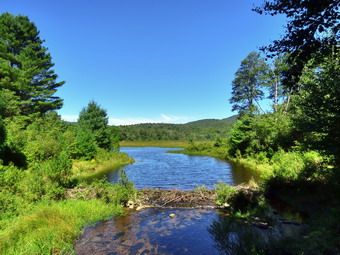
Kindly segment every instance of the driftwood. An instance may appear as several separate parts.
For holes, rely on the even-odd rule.
[[[175,190],[170,190],[148,189],[140,190],[140,196],[141,200],[140,203],[144,205],[151,206],[194,206],[213,205],[216,198],[215,192],[211,190],[200,189],[196,190],[189,191]]]

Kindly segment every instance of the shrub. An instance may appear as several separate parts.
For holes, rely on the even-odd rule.
[[[77,134],[75,140],[75,150],[74,157],[80,159],[88,160],[93,158],[95,155],[97,151],[97,146],[94,135],[93,134],[89,129],[79,127],[77,131]]]
[[[322,155],[315,151],[299,152],[285,152],[282,150],[276,153],[275,153],[271,161],[274,171],[273,170],[274,177],[279,178],[285,179],[292,180],[304,179],[309,180],[317,178],[320,178],[325,175],[322,171],[327,168],[324,163],[325,159]]]
[[[235,192],[235,188],[227,185],[227,184],[221,181],[219,181],[218,184],[215,184],[214,189],[217,195],[216,203],[221,204],[228,202],[230,198]]]
[[[274,155],[271,161],[273,164],[273,174],[274,176],[279,178],[296,180],[300,175],[302,171],[304,168],[304,161],[301,153],[297,152],[285,152],[282,150],[275,154]]]

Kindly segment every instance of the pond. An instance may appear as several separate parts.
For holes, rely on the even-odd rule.
[[[148,147],[124,147],[120,150],[126,153],[137,161],[136,162],[123,168],[126,171],[128,178],[134,182],[137,189],[147,188],[170,189],[191,190],[195,189],[197,185],[204,185],[209,189],[213,189],[214,185],[220,180],[225,182],[229,185],[235,185],[247,182],[252,178],[256,179],[260,178],[256,174],[248,169],[243,168],[235,164],[231,164],[225,161],[211,157],[205,156],[192,156],[176,153],[166,153],[170,150],[183,150],[181,149],[176,149]],[[120,174],[121,170],[110,173],[107,179],[114,184],[118,181]]]

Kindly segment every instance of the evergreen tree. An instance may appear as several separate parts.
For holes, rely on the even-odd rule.
[[[77,133],[75,139],[75,148],[73,152],[72,151],[72,156],[74,156],[74,158],[79,158],[87,160],[91,159],[96,155],[97,151],[97,146],[95,138],[93,133],[88,129],[80,127],[78,127]]]
[[[6,117],[19,113],[23,115],[28,115],[36,113],[44,113],[53,110],[60,109],[62,105],[62,99],[55,96],[56,89],[64,84],[64,82],[57,82],[58,77],[51,68],[54,66],[51,56],[47,51],[47,48],[43,46],[44,41],[39,36],[39,32],[35,24],[30,21],[28,17],[20,15],[16,16],[8,13],[0,14],[0,94],[10,103],[6,105],[4,113]]]
[[[3,157],[3,153],[4,145],[6,137],[6,133],[4,124],[2,120],[1,115],[0,116],[0,163],[1,165],[1,160]]]
[[[340,88],[339,84],[340,76],[340,68],[339,59],[330,59],[325,64],[321,65],[317,68],[312,68],[300,79],[305,81],[298,94],[294,99],[296,106],[296,113],[294,117],[295,124],[299,131],[304,134],[302,143],[304,144],[306,148],[321,150],[326,153],[335,156],[339,165],[340,162]]]
[[[263,58],[260,57],[260,53],[252,52],[241,62],[241,66],[235,74],[235,78],[232,82],[232,96],[229,101],[233,104],[232,111],[238,110],[241,114],[241,112],[250,112],[259,107],[258,101],[264,98],[264,94],[261,88],[265,83],[268,73],[268,66],[265,62]],[[256,107],[255,102],[257,105]]]
[[[97,143],[98,147],[106,149],[111,149],[111,137],[110,132],[108,128],[108,119],[106,110],[102,109],[96,102],[90,101],[87,107],[82,109],[79,116],[78,123],[81,128],[90,130],[93,134]]]

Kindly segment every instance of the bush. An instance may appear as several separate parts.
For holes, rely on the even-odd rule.
[[[273,173],[275,177],[279,177],[279,178],[296,180],[300,175],[302,171],[304,168],[304,162],[301,153],[297,152],[284,152],[282,150],[275,154],[274,155],[271,161],[273,164]]]
[[[302,179],[309,180],[323,177],[325,174],[323,170],[327,168],[324,163],[325,159],[322,155],[315,151],[299,152],[285,152],[282,150],[276,153],[275,153],[271,161],[273,165],[273,173],[274,177],[283,179],[294,180]]]
[[[214,189],[217,195],[216,203],[221,204],[228,202],[231,197],[236,191],[234,187],[229,186],[225,183],[221,181],[219,181],[218,184],[215,184]]]
[[[77,134],[75,140],[75,147],[74,158],[87,160],[92,159],[95,155],[97,151],[97,146],[94,135],[93,134],[89,129],[79,127],[77,131]]]

